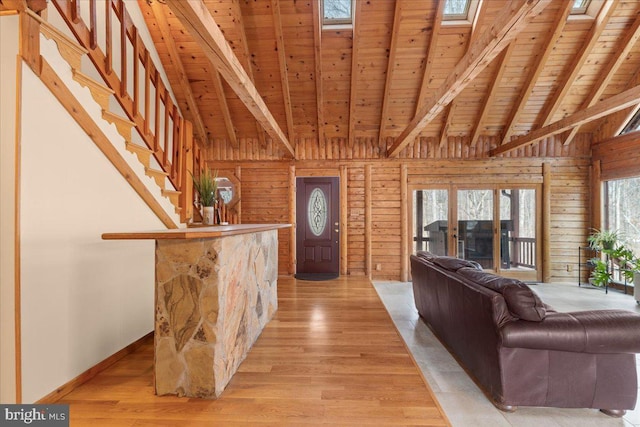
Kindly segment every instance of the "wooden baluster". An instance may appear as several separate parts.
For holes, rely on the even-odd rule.
[[[112,57],[112,21],[111,16],[112,4],[112,0],[107,0],[105,3],[106,7],[105,16],[105,56],[105,70],[107,74],[111,74],[113,70],[112,63],[113,62]]]
[[[139,55],[138,31],[136,27],[132,27],[133,58],[133,112],[135,116],[139,114]]]
[[[160,79],[157,69],[154,73],[155,81],[155,113],[154,142],[154,146],[153,148],[155,152],[159,151],[159,142],[160,120],[160,105],[161,101],[160,98],[161,92],[160,94],[161,88],[159,83]]]
[[[79,22],[81,18],[80,9],[80,2],[77,0],[71,0],[70,3],[70,14],[71,20],[74,24]]]
[[[89,6],[90,10],[90,14],[89,18],[90,20],[89,24],[90,36],[90,41],[89,45],[91,49],[95,49],[97,46],[97,39],[96,16],[96,6],[97,8],[96,0],[90,0]]]
[[[120,47],[121,71],[120,79],[121,81],[120,94],[123,98],[127,93],[127,44],[126,17],[124,13],[124,5],[123,0],[118,0],[118,16],[120,20],[120,39],[121,49]]]
[[[170,120],[170,112],[172,107],[172,103],[171,99],[167,90],[164,90],[165,95],[164,106],[164,159],[163,157],[164,162],[163,166],[165,171],[170,171],[170,161],[171,151],[169,146],[170,128],[169,130]]]
[[[174,131],[173,136],[174,146],[172,164],[173,174],[175,178],[176,185],[181,188],[182,184],[182,178],[181,174],[182,170],[183,144],[183,134],[182,130],[183,126],[183,119],[179,115],[175,104],[173,108]]]
[[[149,51],[145,49],[144,62],[145,75],[144,82],[144,96],[145,100],[144,123],[144,130],[145,134],[150,134],[150,93],[151,73],[151,69]]]

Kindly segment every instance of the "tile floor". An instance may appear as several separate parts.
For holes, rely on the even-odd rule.
[[[625,427],[640,426],[640,401],[634,411],[628,411],[622,419],[608,417],[594,409],[571,409],[522,407],[513,413],[504,413],[494,407],[437,339],[419,317],[414,304],[411,283],[393,282],[373,282],[375,287],[402,336],[446,414],[454,427],[506,426],[583,427],[592,426],[597,427],[620,426]],[[574,311],[603,308],[616,308],[632,310],[640,313],[640,307],[632,297],[616,291],[610,291],[606,296],[601,289],[579,287],[574,284],[536,284],[531,286],[540,296],[542,300],[559,311]],[[638,369],[640,373],[640,357],[637,357]]]

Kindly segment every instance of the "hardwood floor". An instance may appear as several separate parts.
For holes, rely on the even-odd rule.
[[[278,281],[279,309],[220,398],[216,401],[153,395],[153,347],[151,341],[69,394],[58,403],[70,403],[71,426],[128,426],[297,425],[411,425],[444,426],[449,424],[424,381],[372,285],[367,278],[344,278],[322,282],[299,281],[282,277]]]

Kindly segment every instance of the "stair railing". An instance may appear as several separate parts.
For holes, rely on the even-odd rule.
[[[134,124],[139,134],[176,190],[181,191],[180,204],[182,221],[190,217],[192,202],[192,182],[188,167],[198,167],[193,160],[194,147],[199,147],[200,142],[194,138],[191,123],[182,117],[161,77],[122,0],[51,0],[54,5],[78,41],[88,52],[88,56],[107,85],[114,91],[114,95],[125,113]],[[98,5],[104,5],[104,16],[98,15]]]

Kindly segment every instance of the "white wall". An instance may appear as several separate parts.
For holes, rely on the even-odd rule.
[[[15,345],[14,323],[15,257],[14,245],[15,225],[15,142],[16,98],[18,38],[19,19],[17,15],[0,17],[0,85],[0,245],[0,403],[15,403]]]
[[[153,330],[154,246],[153,241],[103,241],[100,236],[102,232],[162,229],[163,225],[28,67],[23,65],[20,211],[23,402],[28,403],[39,399],[147,333]]]

